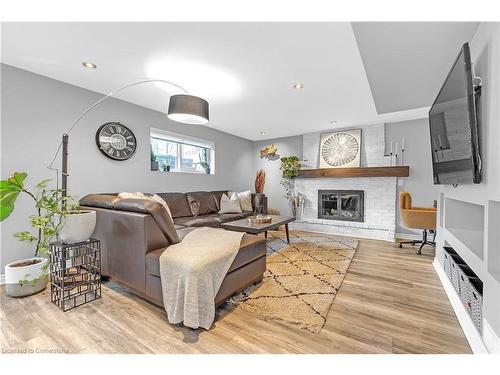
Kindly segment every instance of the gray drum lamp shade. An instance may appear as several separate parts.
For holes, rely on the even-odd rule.
[[[207,124],[209,121],[209,105],[207,101],[199,97],[185,94],[178,94],[170,97],[168,112],[168,118],[174,121],[190,124],[198,124],[196,125]]]

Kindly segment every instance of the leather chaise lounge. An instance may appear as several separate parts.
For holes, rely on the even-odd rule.
[[[81,199],[80,204],[82,208],[96,211],[96,226],[93,236],[101,241],[101,270],[102,276],[111,278],[141,297],[159,306],[163,306],[159,264],[160,255],[172,244],[182,240],[191,231],[200,226],[219,227],[221,223],[240,219],[249,216],[253,212],[244,212],[240,214],[218,214],[220,201],[223,191],[208,192],[176,193],[158,193],[167,203],[172,215],[173,223],[160,205],[156,203],[137,199],[119,199],[116,194],[90,194]],[[215,299],[216,306],[220,305],[236,293],[261,280],[266,268],[266,244],[265,239],[249,234],[244,234],[239,251],[223,281]]]

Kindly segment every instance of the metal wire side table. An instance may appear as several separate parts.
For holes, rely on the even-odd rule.
[[[64,312],[92,301],[101,298],[101,258],[100,241],[95,239],[90,239],[83,242],[71,244],[66,244],[59,242],[51,243],[50,266],[51,292],[51,301],[59,307]]]

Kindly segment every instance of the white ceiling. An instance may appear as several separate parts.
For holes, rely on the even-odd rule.
[[[384,113],[404,110],[431,105],[463,44],[471,40],[479,24],[478,22],[354,22],[353,28],[378,112]]]
[[[350,22],[331,23],[10,23],[2,25],[2,62],[75,85],[105,94],[125,84],[147,78],[170,80],[186,88],[190,93],[204,97],[210,104],[210,127],[253,140],[266,139],[342,127],[425,117],[428,108],[405,103],[405,111],[382,114],[377,112],[356,40]],[[165,113],[169,95],[180,91],[165,85],[146,84],[129,89],[119,94],[119,98]],[[94,70],[82,68],[82,61],[94,62],[99,67]],[[433,61],[446,72],[452,61]],[[293,90],[293,83],[305,84],[302,90]],[[331,120],[337,120],[337,125],[329,124]]]

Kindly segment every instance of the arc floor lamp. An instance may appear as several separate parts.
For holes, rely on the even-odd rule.
[[[201,125],[209,123],[209,105],[207,101],[202,98],[191,95],[181,86],[169,81],[157,79],[148,79],[131,83],[123,86],[109,93],[94,103],[83,112],[72,125],[67,132],[62,135],[62,141],[59,145],[53,158],[47,168],[57,173],[57,177],[59,177],[59,169],[52,167],[60,151],[62,150],[61,185],[62,195],[66,197],[68,188],[68,152],[69,134],[82,119],[94,108],[108,98],[113,96],[122,91],[134,86],[149,83],[164,83],[175,87],[183,91],[183,94],[170,95],[167,117],[172,120],[177,122],[196,125]],[[57,187],[59,187],[58,178],[57,179]]]

